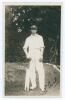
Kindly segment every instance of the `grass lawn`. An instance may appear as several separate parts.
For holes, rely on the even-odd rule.
[[[28,67],[28,63],[11,63],[7,62],[5,65],[5,95],[8,96],[60,96],[60,72],[59,72],[55,69],[54,69],[52,65],[50,65],[43,63],[43,64],[45,71],[45,87],[46,91],[44,92],[43,92],[39,89],[38,82],[38,76],[37,79],[37,88],[33,90],[28,91],[24,91],[25,76],[26,72],[26,67]]]

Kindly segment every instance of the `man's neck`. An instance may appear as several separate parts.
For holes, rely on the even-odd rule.
[[[37,35],[37,33],[33,34],[33,33],[30,35],[35,36]]]

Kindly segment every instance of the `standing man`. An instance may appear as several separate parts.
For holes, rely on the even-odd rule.
[[[31,28],[31,35],[28,37],[27,37],[24,45],[23,48],[27,58],[28,59],[30,60],[29,67],[26,71],[25,86],[25,91],[26,89],[29,90],[29,83],[31,82],[32,86],[31,85],[30,89],[32,89],[36,88],[36,71],[38,73],[39,79],[39,86],[42,91],[44,91],[45,81],[45,74],[43,66],[43,61],[42,63],[43,59],[43,55],[44,47],[44,43],[43,39],[41,35],[38,35],[37,30],[37,29],[36,25],[32,25]]]

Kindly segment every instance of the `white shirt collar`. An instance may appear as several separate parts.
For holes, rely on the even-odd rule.
[[[31,34],[32,37],[34,37],[38,35],[37,33],[34,35]]]

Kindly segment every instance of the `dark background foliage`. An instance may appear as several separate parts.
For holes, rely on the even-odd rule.
[[[44,62],[47,62],[56,64],[60,64],[60,40],[61,24],[61,6],[5,6],[5,58],[6,62],[21,62],[26,61],[26,58],[24,52],[22,48],[24,44],[24,42],[26,38],[26,37],[30,35],[30,26],[34,24],[37,25],[38,29],[38,33],[43,36],[44,41],[45,45],[44,58]]]

